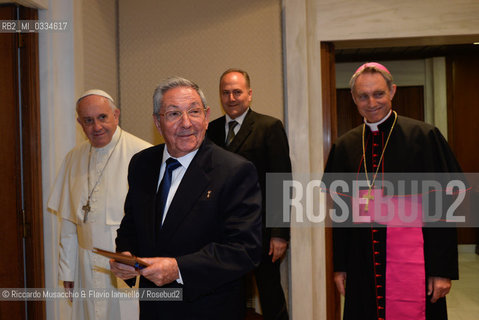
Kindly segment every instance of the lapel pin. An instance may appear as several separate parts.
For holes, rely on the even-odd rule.
[[[213,190],[211,190],[207,191],[207,193],[206,198],[209,199],[211,195],[212,191]]]

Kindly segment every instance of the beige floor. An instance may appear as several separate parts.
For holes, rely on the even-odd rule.
[[[468,245],[464,246],[459,246],[459,273],[460,279],[457,281],[453,281],[451,292],[447,297],[448,311],[448,318],[451,320],[475,320],[479,319],[479,255],[474,253],[474,245]]]

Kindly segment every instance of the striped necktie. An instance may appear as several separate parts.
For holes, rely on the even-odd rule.
[[[233,140],[235,136],[234,129],[238,123],[237,121],[233,120],[228,123],[229,127],[228,133],[226,141],[226,146],[229,146]]]

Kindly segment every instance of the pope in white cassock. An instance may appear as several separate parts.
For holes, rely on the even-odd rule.
[[[89,139],[74,148],[67,154],[59,171],[48,202],[48,208],[56,212],[61,219],[60,253],[59,262],[59,278],[64,284],[65,290],[80,289],[109,289],[128,286],[110,272],[108,259],[91,252],[93,246],[115,252],[114,240],[124,213],[123,205],[128,190],[127,175],[128,166],[132,155],[152,145],[124,131],[118,126],[120,110],[116,108],[112,99],[106,92],[99,90],[89,90],[79,98],[76,105],[77,119]],[[138,319],[138,301],[132,300],[111,299],[73,299],[72,319]]]

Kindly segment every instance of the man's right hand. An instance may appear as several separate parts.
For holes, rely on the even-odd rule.
[[[345,272],[335,272],[334,275],[334,280],[336,284],[338,290],[340,294],[344,296],[345,294],[345,284],[347,276],[347,273]]]
[[[72,301],[73,292],[74,286],[74,282],[72,281],[64,281],[63,284],[65,291],[69,292],[69,299],[71,303]]]
[[[110,267],[113,274],[119,278],[123,280],[127,280],[135,277],[139,275],[139,271],[135,270],[136,269],[132,266],[121,263],[118,262],[113,259],[112,259],[108,262],[110,262]],[[131,253],[127,251],[121,253],[127,255],[131,256]]]

